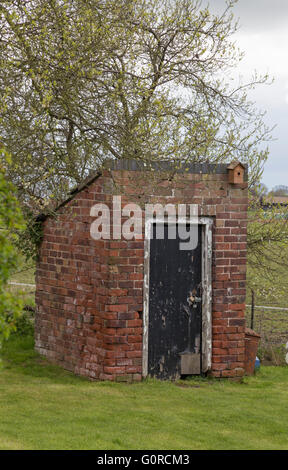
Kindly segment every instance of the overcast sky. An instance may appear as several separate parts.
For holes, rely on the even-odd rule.
[[[288,186],[288,0],[239,0],[234,9],[234,14],[239,20],[239,30],[235,38],[240,49],[246,54],[239,67],[239,73],[248,79],[256,69],[259,73],[267,73],[276,80],[272,85],[259,86],[250,96],[258,107],[267,111],[267,116],[265,120],[268,124],[277,126],[273,132],[273,137],[278,140],[269,143],[270,155],[269,159],[265,166],[262,182],[270,188],[280,184]],[[218,12],[222,12],[226,0],[209,0],[210,8]]]

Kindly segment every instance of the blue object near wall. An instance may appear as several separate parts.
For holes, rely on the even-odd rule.
[[[255,366],[255,370],[259,370],[260,368],[260,360],[256,355]]]

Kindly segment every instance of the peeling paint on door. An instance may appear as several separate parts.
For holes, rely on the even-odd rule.
[[[181,304],[180,309],[183,315],[182,320],[186,315],[186,321],[191,310],[187,301],[187,297],[191,296],[196,297],[201,297],[202,316],[201,327],[201,334],[195,336],[195,353],[189,353],[199,357],[185,357],[182,361],[182,368],[184,363],[191,369],[198,362],[198,373],[205,373],[211,369],[212,347],[212,286],[211,282],[212,278],[212,236],[213,218],[209,217],[201,217],[198,219],[199,229],[201,232],[201,269],[202,277],[200,285],[198,285],[199,292],[197,296],[197,288],[192,289]],[[155,288],[151,290],[150,279],[150,270],[151,248],[150,244],[152,231],[155,220],[147,220],[145,227],[144,274],[144,281],[143,322],[143,356],[142,363],[144,378],[148,375],[157,376],[157,364],[148,363],[148,353],[152,346],[154,341],[158,341],[159,338],[150,336],[150,296],[155,294]],[[167,313],[169,313],[169,305],[173,296],[173,289],[165,290],[163,281],[167,275],[166,267],[163,272],[164,275],[160,276],[158,290],[159,292],[159,286],[164,291],[163,298],[165,301],[161,308],[159,332],[167,330]],[[172,375],[161,365],[161,370],[162,378],[176,378],[181,376],[181,362],[177,362],[175,369]],[[179,353],[179,348],[177,344],[170,348],[166,348],[166,353],[169,358],[168,363],[170,363],[172,358]],[[183,268],[180,262],[178,267],[172,270],[174,278],[181,279]],[[190,252],[191,257],[190,262],[191,271],[188,277],[195,276],[194,254]],[[187,340],[182,350],[186,351]],[[163,219],[160,219],[155,222],[163,223]],[[175,329],[180,330],[176,325]],[[200,362],[200,353],[201,355],[201,365]]]
[[[163,240],[157,240],[155,236],[150,242],[150,269],[149,293],[148,364],[148,374],[161,379],[178,379],[181,375],[181,355],[186,354],[197,354],[198,360],[194,373],[200,373],[201,325],[201,302],[198,301],[200,293],[199,286],[201,286],[201,227],[196,225],[192,228],[198,231],[198,245],[192,252],[187,250],[179,250],[179,239],[169,240],[167,224],[164,230],[165,236]],[[194,291],[196,296],[191,297]]]

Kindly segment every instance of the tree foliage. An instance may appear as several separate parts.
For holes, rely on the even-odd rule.
[[[44,206],[51,197],[58,198],[72,184],[81,180],[90,169],[94,170],[108,159],[139,159],[148,165],[155,160],[168,160],[174,162],[224,162],[236,159],[249,164],[251,181],[258,180],[268,153],[260,146],[269,136],[269,131],[263,123],[263,113],[257,111],[247,97],[247,91],[257,84],[267,82],[267,77],[252,77],[251,82],[246,84],[236,80],[232,72],[243,56],[234,45],[232,37],[237,28],[232,12],[235,0],[228,0],[222,15],[214,15],[197,0],[46,0],[2,0],[0,6],[0,91],[2,98],[0,108],[0,132],[4,143],[13,156],[13,163],[6,169],[26,203]]]
[[[255,192],[250,194],[250,201],[248,225],[248,274],[247,276],[248,286],[256,292],[258,296],[266,298],[272,302],[277,302],[277,295],[281,292],[282,297],[288,286],[287,274],[288,264],[288,209],[287,205],[275,204],[271,204],[272,201],[270,195],[263,195],[263,187],[259,184],[259,191],[254,187]]]
[[[24,230],[24,224],[22,214],[15,193],[15,189],[13,185],[6,180],[0,167],[0,346],[3,339],[8,338],[9,334],[15,325],[16,318],[20,315],[22,307],[22,302],[6,289],[9,278],[17,266],[18,257],[16,249],[14,245],[15,240],[18,236],[18,231]],[[1,154],[7,161],[7,156],[2,149]]]

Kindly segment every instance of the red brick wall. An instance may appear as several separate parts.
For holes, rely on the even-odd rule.
[[[78,374],[101,380],[140,380],[142,372],[142,332],[144,245],[143,240],[93,240],[90,235],[90,225],[94,219],[90,215],[90,207],[102,201],[112,209],[112,194],[122,195],[122,205],[133,202],[138,204],[151,203],[199,204],[201,216],[214,216],[213,237],[213,267],[212,271],[213,303],[212,344],[212,375],[219,377],[231,377],[240,376],[244,374],[245,308],[246,243],[247,185],[229,185],[227,174],[178,174],[169,182],[164,176],[156,181],[154,177],[143,179],[143,172],[112,170],[112,180],[108,170],[89,186],[76,194],[72,200],[58,210],[56,218],[48,217],[44,223],[44,238],[41,246],[36,279],[37,284],[36,295],[37,310],[36,321],[36,349],[62,366]]]

